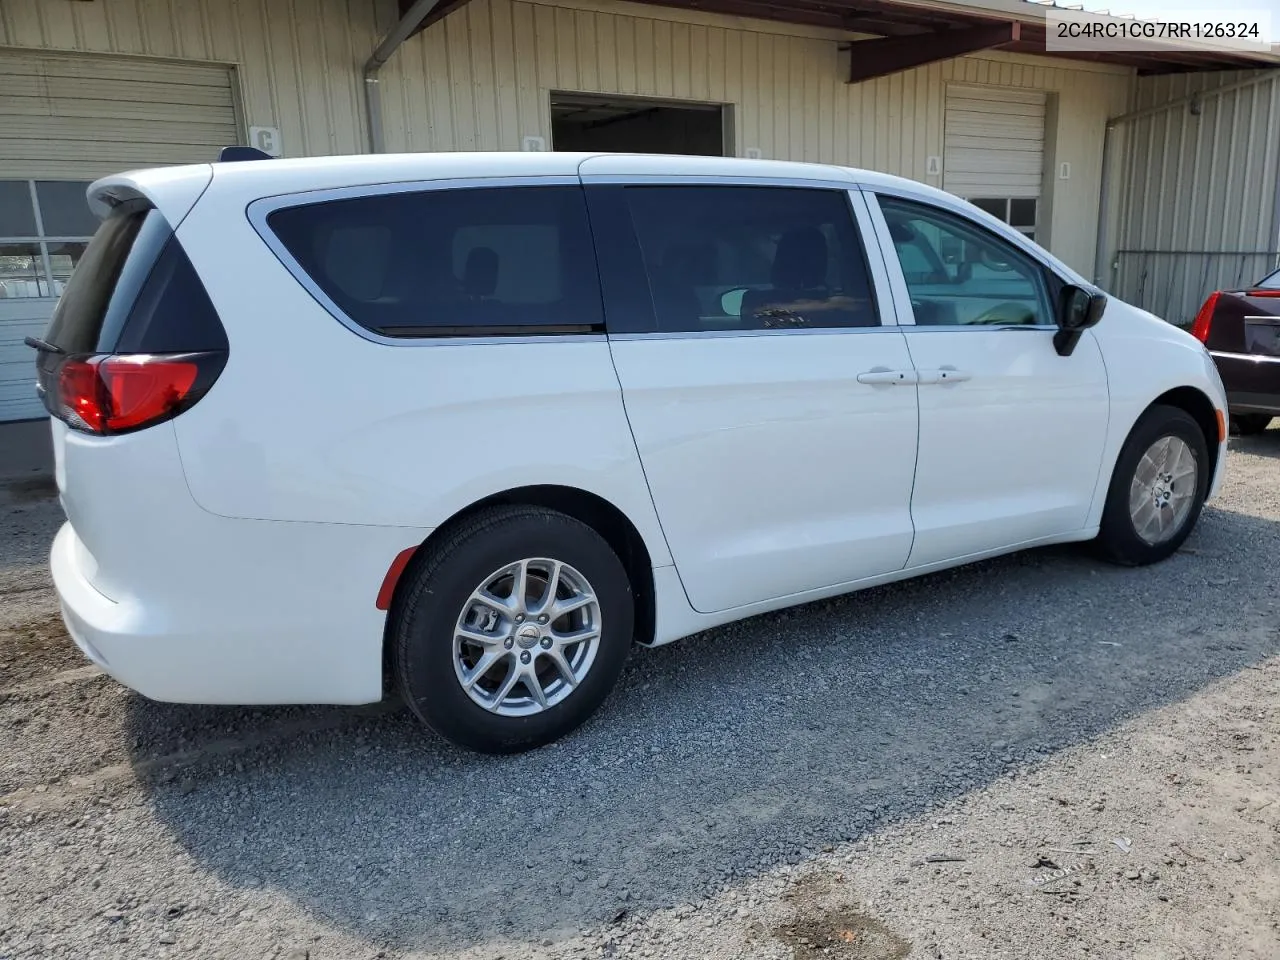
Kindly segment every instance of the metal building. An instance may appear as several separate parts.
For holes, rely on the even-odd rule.
[[[1276,226],[1231,207],[1276,181],[1276,84],[1205,95],[1195,123],[1161,105],[1210,86],[1237,83],[1240,71],[1280,65],[1280,55],[1045,54],[1045,7],[1022,0],[695,0],[439,0],[5,0],[0,7],[0,421],[40,416],[23,336],[39,334],[93,227],[81,200],[88,180],[129,167],[212,160],[221,146],[244,141],[285,156],[387,151],[573,149],[705,153],[842,163],[908,176],[967,196],[1029,234],[1086,274],[1100,269],[1122,293],[1163,283],[1153,266],[1168,243],[1241,246],[1261,255],[1276,248]],[[1208,201],[1178,200],[1197,176]],[[1220,154],[1196,154],[1194,131]],[[1199,266],[1177,266],[1187,291]],[[1109,120],[1152,107],[1111,131]],[[1222,161],[1255,158],[1229,174]],[[1218,234],[1195,233],[1200,223],[1220,226]]]
[[[1115,197],[1114,226],[1100,252],[1096,281],[1125,299],[1171,321],[1187,324],[1212,290],[1249,285],[1280,266],[1280,71],[1248,71],[1138,78],[1131,111],[1111,122],[1109,131],[1123,164],[1108,177],[1108,204]]]

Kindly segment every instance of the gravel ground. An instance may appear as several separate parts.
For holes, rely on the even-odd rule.
[[[1075,548],[1041,550],[740,623],[633,657],[618,691],[594,721],[564,742],[514,759],[466,755],[423,733],[394,705],[355,710],[194,708],[146,703],[86,666],[62,633],[43,561],[59,512],[38,490],[10,491],[0,508],[0,959],[197,957],[296,960],[452,957],[948,958],[979,957],[1278,958],[1280,953],[1280,503],[1280,432],[1233,442],[1227,485],[1182,553],[1158,567],[1128,571],[1099,564]]]

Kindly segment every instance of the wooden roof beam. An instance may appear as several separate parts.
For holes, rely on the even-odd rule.
[[[1015,21],[991,25],[949,30],[903,37],[892,37],[854,42],[851,47],[849,83],[863,82],[928,64],[1018,42],[1021,36],[1021,25]]]

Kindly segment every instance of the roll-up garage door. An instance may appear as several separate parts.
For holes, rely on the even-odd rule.
[[[97,177],[138,167],[212,161],[222,147],[239,142],[230,68],[222,66],[145,60],[0,51],[0,422],[43,415],[34,392],[34,357],[22,338],[42,334],[57,298],[95,226],[84,202],[84,188]]]
[[[1041,91],[949,86],[946,97],[944,144],[944,189],[965,198],[983,197],[1040,198],[1043,177],[1046,94]]]

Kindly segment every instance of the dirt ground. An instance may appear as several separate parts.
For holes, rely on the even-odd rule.
[[[63,633],[44,561],[60,512],[38,485],[0,500],[0,958],[324,960],[616,957],[890,960],[897,958],[1103,958],[1107,960],[1278,960],[1280,948],[1280,429],[1232,443],[1227,484],[1182,553],[1154,568],[1119,571],[1072,547],[1038,551],[748,621],[636,656],[600,717],[560,744],[513,759],[464,754],[423,733],[395,703],[361,708],[230,709],[164,705],[142,701],[84,662]]]

